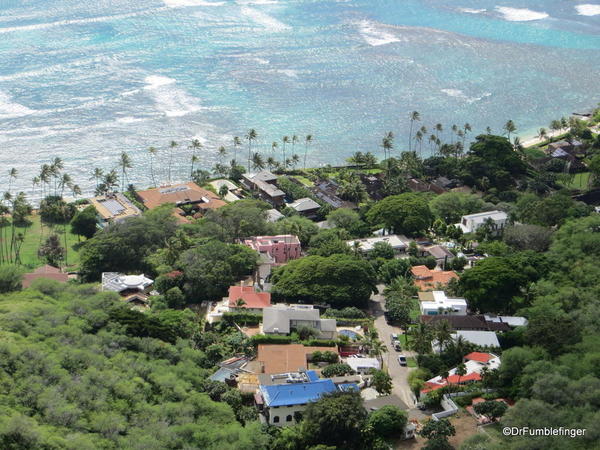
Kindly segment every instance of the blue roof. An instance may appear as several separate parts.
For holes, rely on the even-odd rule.
[[[315,370],[308,370],[306,373],[308,377],[311,382],[318,381],[319,379],[319,377]]]
[[[336,392],[337,388],[331,379],[319,379],[319,380],[306,383],[283,384],[275,385],[261,385],[260,389],[262,393],[265,404],[268,407],[304,404],[318,400],[323,394]]]

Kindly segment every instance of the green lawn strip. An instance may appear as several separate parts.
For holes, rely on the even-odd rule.
[[[314,183],[309,179],[301,175],[295,175],[292,177],[296,179],[299,181],[304,185],[308,187],[313,187],[314,185]]]
[[[27,227],[16,227],[16,232],[24,233],[24,241],[21,248],[21,261],[23,265],[32,268],[39,267],[45,263],[38,257],[38,249],[45,239],[53,232],[60,236],[61,243],[64,247],[64,225],[57,225],[51,228],[46,225],[42,228],[39,216],[33,215],[28,218],[32,223]],[[68,270],[73,270],[79,265],[79,255],[78,248],[84,239],[80,240],[77,235],[70,233],[70,225],[66,225],[67,229],[67,252]]]
[[[407,360],[407,367],[411,368],[415,368],[417,367],[417,363],[415,358],[413,357],[408,357]]]

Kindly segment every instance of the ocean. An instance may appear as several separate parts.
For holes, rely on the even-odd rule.
[[[489,127],[497,133],[508,119],[514,120],[522,137],[535,134],[535,129],[558,117],[594,107],[600,100],[600,2],[596,0],[259,0],[86,0],[0,0],[0,189],[7,189],[9,168],[14,167],[20,172],[13,185],[28,192],[40,165],[58,156],[65,161],[65,169],[88,193],[94,183],[89,177],[96,166],[110,171],[122,151],[128,152],[135,164],[128,178],[140,188],[150,184],[147,147],[157,147],[158,178],[165,181],[169,141],[179,142],[174,154],[175,178],[183,179],[189,171],[190,139],[199,139],[203,144],[198,167],[211,168],[219,159],[216,149],[223,144],[233,158],[232,138],[254,128],[259,133],[254,148],[270,157],[272,141],[279,141],[278,157],[281,153],[281,137],[298,135],[299,143],[287,146],[287,155],[304,153],[304,137],[311,133],[313,141],[307,150],[309,165],[340,164],[355,151],[371,151],[382,157],[381,138],[387,130],[396,133],[396,151],[408,148],[409,112],[419,110],[422,124],[430,130],[437,123],[443,123],[442,140],[450,140],[450,125],[470,123],[473,136]],[[238,160],[245,154],[245,145],[238,149]],[[425,140],[422,151],[426,155],[430,146]]]

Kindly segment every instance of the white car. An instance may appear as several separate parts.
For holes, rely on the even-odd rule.
[[[398,357],[398,361],[401,366],[407,366],[407,361],[405,356],[403,355],[399,355]]]

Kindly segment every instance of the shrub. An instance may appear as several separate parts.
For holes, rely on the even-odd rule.
[[[351,367],[344,363],[338,363],[336,364],[332,364],[324,368],[321,372],[323,376],[327,378],[335,376],[343,376],[354,373]]]

